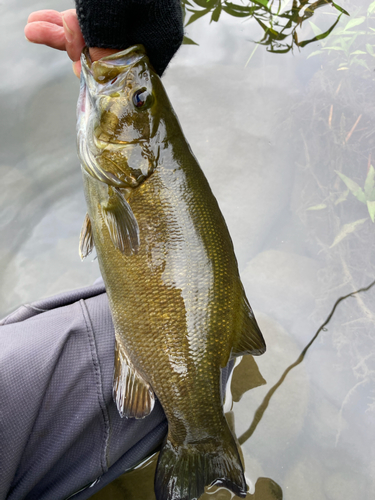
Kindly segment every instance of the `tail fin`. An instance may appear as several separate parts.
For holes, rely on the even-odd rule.
[[[236,444],[228,428],[227,429],[226,439],[221,442],[212,439],[176,447],[171,442],[168,435],[165,443],[160,452],[155,477],[155,494],[157,500],[197,500],[204,492],[205,486],[215,485],[227,488],[239,497],[245,498],[247,488],[243,470]]]

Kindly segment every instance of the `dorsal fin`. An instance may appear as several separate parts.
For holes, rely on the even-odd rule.
[[[79,254],[82,261],[92,252],[94,244],[92,232],[91,222],[89,217],[87,213],[86,214],[81,231],[80,235],[79,248]]]
[[[262,334],[257,323],[250,305],[246,297],[245,293],[243,293],[243,313],[242,311],[243,318],[242,327],[236,336],[232,350],[231,357],[241,356],[246,354],[259,355],[263,354],[266,350],[266,345]]]
[[[131,208],[127,201],[118,189],[110,186],[108,189],[109,198],[107,204],[102,206],[102,211],[103,217],[109,231],[111,239],[116,248],[126,255],[130,255],[137,252],[139,248],[139,227]]]
[[[115,364],[113,391],[113,397],[121,417],[141,419],[148,415],[153,409],[155,401],[155,396],[150,386],[143,378],[134,367],[130,361],[120,340],[116,333]]]

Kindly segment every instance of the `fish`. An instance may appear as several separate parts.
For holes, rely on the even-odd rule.
[[[115,361],[113,387],[113,397],[122,418],[147,418],[158,399],[168,420],[168,432],[159,454],[154,485],[157,500],[192,500],[200,497],[207,485],[223,486],[240,497],[246,497],[247,486],[237,444],[224,416],[221,393],[221,372],[231,359],[247,354],[258,355],[265,353],[266,346],[241,282],[233,246],[226,223],[207,180],[189,146],[160,78],[155,72],[142,45],[136,45],[92,63],[87,47],[83,50],[80,92],[77,107],[77,146],[81,165],[87,210],[80,237],[80,254],[83,259],[95,248],[108,297],[115,330]]]

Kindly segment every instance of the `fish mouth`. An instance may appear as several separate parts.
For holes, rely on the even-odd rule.
[[[114,78],[119,74],[129,69],[141,61],[142,59],[147,57],[145,49],[143,45],[137,44],[139,45],[134,45],[120,52],[117,52],[111,55],[104,57],[97,61],[92,61],[87,47],[84,48],[82,52],[81,59],[82,66],[84,70],[91,74],[98,83],[103,84]]]

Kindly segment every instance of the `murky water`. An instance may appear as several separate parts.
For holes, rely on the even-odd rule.
[[[276,499],[333,500],[372,499],[375,488],[375,306],[375,287],[340,301],[329,323],[322,329],[337,299],[370,284],[375,278],[373,204],[375,197],[371,167],[375,162],[375,10],[368,12],[371,1],[340,1],[340,5],[352,15],[342,16],[328,38],[277,55],[253,43],[265,34],[259,22],[222,13],[218,22],[209,24],[210,14],[187,26],[187,35],[200,45],[183,46],[173,60],[163,80],[186,135],[216,195],[232,235],[243,281],[268,345],[267,353],[256,361],[262,377],[251,383],[254,366],[245,359],[233,376],[234,403],[229,417],[241,442],[248,480],[256,486],[247,497],[262,500]],[[21,304],[64,290],[91,284],[99,275],[97,262],[80,262],[78,255],[78,236],[85,212],[79,166],[75,150],[75,104],[79,88],[65,54],[25,42],[22,29],[30,9],[46,8],[46,3],[14,0],[11,6],[2,4],[1,59],[2,63],[1,98],[0,295],[0,317]],[[152,464],[126,475],[92,498],[153,499]],[[308,40],[330,29],[340,13],[329,4],[320,8],[296,30],[297,41]],[[71,1],[54,1],[53,9],[71,8]],[[231,495],[222,490],[209,498],[226,499]],[[284,44],[292,44],[293,36],[287,37]],[[286,12],[291,3],[286,1],[282,6]],[[303,351],[318,332],[313,344]]]

